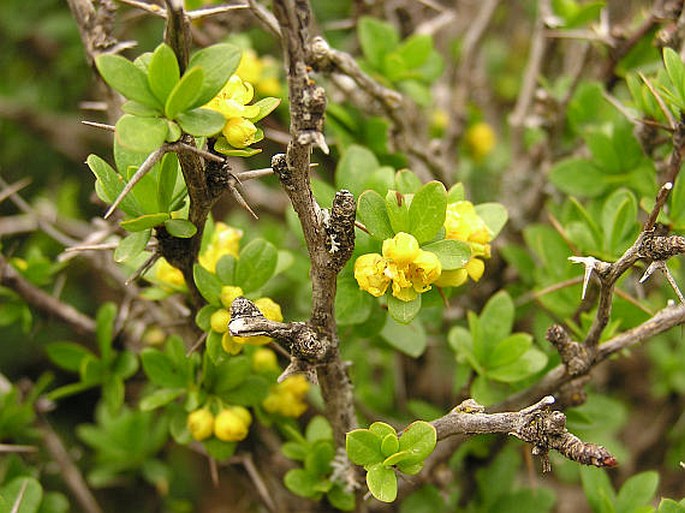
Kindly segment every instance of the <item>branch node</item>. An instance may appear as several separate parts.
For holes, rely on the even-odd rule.
[[[572,376],[577,376],[586,373],[592,361],[592,357],[586,346],[577,342],[571,340],[565,329],[559,325],[553,325],[547,330],[546,339],[556,348],[567,371]]]

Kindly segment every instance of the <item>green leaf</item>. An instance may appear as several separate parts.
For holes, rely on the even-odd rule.
[[[387,317],[386,322],[380,334],[383,339],[394,348],[414,358],[421,356],[425,350],[427,343],[427,336],[423,324],[420,320],[415,318],[408,323],[401,323],[395,320],[391,317]]]
[[[257,290],[263,286],[273,275],[275,270],[278,258],[278,252],[275,246],[266,240],[260,239],[255,239],[242,248],[236,264],[235,275],[235,284],[241,287],[245,293]]]
[[[399,45],[399,35],[396,29],[390,24],[367,16],[360,17],[358,28],[358,36],[361,48],[365,58],[375,69],[381,70],[386,55],[390,54]]]
[[[184,377],[178,373],[172,361],[169,356],[154,348],[145,348],[140,355],[143,368],[147,376],[151,382],[161,387],[168,388],[182,388],[186,386],[186,381]]]
[[[358,220],[366,227],[372,237],[382,240],[394,237],[394,232],[391,226],[386,206],[386,201],[375,191],[370,190],[364,192],[359,198],[358,202],[357,213]]]
[[[388,503],[393,502],[396,498],[398,489],[396,476],[393,469],[384,467],[381,462],[368,468],[366,479],[367,485],[372,495],[380,501]]]
[[[150,239],[151,234],[151,230],[142,230],[144,231],[135,232],[130,234],[121,240],[114,253],[113,257],[115,262],[120,263],[125,262],[132,258],[136,257],[144,251]]]
[[[162,43],[155,49],[150,60],[148,68],[148,82],[151,90],[157,99],[163,104],[166,102],[168,97],[178,82],[180,77],[180,71],[176,57],[172,49],[166,44]]]
[[[159,209],[162,211],[169,212],[174,208],[177,201],[177,188],[185,190],[179,167],[179,163],[177,155],[173,152],[164,154],[159,171],[157,186],[157,197]]]
[[[445,239],[423,246],[422,249],[436,254],[441,264],[442,270],[453,270],[463,268],[469,260],[471,253],[470,246],[466,243],[461,241],[449,239]]]
[[[615,494],[609,478],[603,469],[599,469],[594,467],[580,466],[580,475],[584,493],[589,504],[594,513],[601,513],[603,510],[603,503],[608,502],[611,504],[615,502]]]
[[[409,324],[419,312],[421,307],[421,295],[419,294],[416,298],[411,301],[406,302],[398,299],[391,295],[387,295],[387,301],[388,311],[391,317],[400,324]]]
[[[409,218],[409,209],[406,198],[397,192],[390,190],[386,195],[385,200],[387,213],[393,233],[405,232],[409,233],[409,227],[410,223]]]
[[[222,284],[228,285],[232,285],[234,282],[235,269],[237,261],[233,255],[224,255],[217,261],[216,268],[216,274]]]
[[[123,379],[128,379],[136,373],[139,367],[136,354],[127,350],[125,350],[118,353],[115,357],[111,366],[111,373]]]
[[[392,454],[385,459],[382,463],[385,466],[394,466],[406,461],[411,460],[413,465],[413,457],[410,452],[405,450],[406,451],[399,451]]]
[[[532,345],[532,336],[522,333],[516,333],[505,338],[497,343],[491,353],[486,356],[486,360],[482,363],[489,369],[507,365],[519,359]]]
[[[227,156],[240,157],[248,157],[253,156],[260,153],[263,150],[256,148],[247,148],[237,149],[232,147],[223,136],[219,136],[214,145],[214,150],[222,154]]]
[[[652,501],[656,492],[659,481],[659,476],[657,472],[653,471],[646,471],[630,477],[622,486],[617,496],[615,505],[616,507],[616,513],[631,513],[636,510],[639,506],[649,505]]]
[[[92,154],[88,156],[86,163],[89,167],[97,179],[95,186],[96,193],[101,200],[108,204],[113,203],[125,186],[124,178],[119,174],[105,161],[97,155]],[[120,204],[120,208],[126,213],[131,216],[136,216],[142,214],[142,210],[135,200],[130,195],[126,195]]]
[[[515,361],[486,371],[487,378],[506,383],[510,383],[522,380],[540,371],[546,366],[548,359],[547,355],[535,347],[532,347]]]
[[[123,380],[117,376],[110,376],[102,385],[102,398],[107,408],[110,412],[118,412],[123,404],[125,391],[124,388]]]
[[[331,473],[331,462],[335,453],[331,440],[319,440],[311,446],[305,458],[304,468],[315,473],[315,474],[323,477]]]
[[[201,87],[204,80],[204,71],[198,67],[189,67],[180,80],[169,94],[165,104],[165,114],[168,119],[175,119],[179,113],[190,110],[197,106],[196,102],[201,92]]]
[[[289,470],[284,477],[284,483],[287,489],[296,495],[307,498],[317,499],[323,494],[318,488],[321,478],[317,475],[304,469],[299,468]]]
[[[15,478],[0,488],[0,505],[7,506],[2,510],[13,513],[38,513],[43,497],[43,490],[40,484],[35,478],[22,476]]]
[[[199,291],[204,298],[209,303],[216,306],[220,305],[219,297],[221,291],[222,285],[216,275],[207,270],[199,264],[195,264],[193,268],[194,281]]]
[[[605,174],[591,162],[585,159],[573,158],[559,161],[550,170],[549,181],[561,191],[567,194],[580,197],[597,197],[604,193],[609,184],[605,180]]]
[[[344,325],[359,324],[365,322],[371,314],[373,299],[368,293],[360,289],[358,284],[352,275],[340,275],[338,280],[335,303],[335,315],[338,325]]]
[[[623,251],[628,243],[627,239],[637,233],[639,229],[637,221],[638,206],[634,195],[626,189],[619,189],[610,195],[604,203],[602,210],[602,214],[601,223],[605,238],[605,249],[614,253],[619,253]]]
[[[179,113],[176,117],[178,123],[184,131],[194,136],[199,137],[204,136],[209,137],[221,132],[227,121],[222,114],[214,110],[203,108],[198,108],[192,110]]]
[[[121,108],[124,113],[142,117],[159,117],[162,113],[158,108],[154,108],[132,100],[128,100],[123,104]]]
[[[241,58],[241,52],[239,48],[230,44],[222,43],[210,46],[200,50],[192,55],[189,60],[188,69],[195,67],[201,68],[204,73],[204,79],[199,94],[192,108],[198,107],[205,104],[217,95],[237,68]]]
[[[117,313],[117,308],[114,303],[108,302],[99,308],[96,317],[96,338],[101,358],[103,362],[109,362],[112,355],[112,347],[114,324]]]
[[[678,101],[678,106],[681,110],[685,105],[685,67],[678,53],[671,48],[665,47],[663,50],[663,55],[664,65],[671,83],[675,87],[674,95]]]
[[[432,37],[428,35],[418,34],[414,34],[402,42],[397,49],[397,53],[401,58],[403,63],[407,69],[416,69],[425,64],[433,49],[433,44]]]
[[[145,214],[135,218],[125,220],[120,222],[121,227],[130,232],[137,232],[150,229],[161,225],[170,218],[170,214],[163,212],[159,213],[153,214]]]
[[[402,433],[399,440],[400,444],[399,451],[408,451],[412,456],[413,462],[420,462],[426,459],[433,451],[437,442],[437,436],[435,428],[430,424],[424,421],[415,421],[406,428]]]
[[[484,203],[475,206],[476,213],[481,217],[490,231],[493,238],[497,236],[508,220],[508,213],[504,205],[497,203]]]
[[[337,189],[348,189],[355,197],[359,197],[364,189],[366,181],[371,175],[380,165],[376,157],[370,150],[365,147],[356,145],[350,145],[339,160],[335,173],[335,183]]]
[[[402,169],[397,172],[395,176],[395,189],[402,194],[414,194],[421,188],[422,184],[419,178],[411,171],[407,169]]]
[[[384,456],[388,457],[395,453],[399,450],[399,439],[396,433],[389,433],[382,439],[381,446],[381,451]]]
[[[166,119],[155,117],[141,117],[125,114],[117,121],[115,129],[115,135],[119,144],[125,148],[134,151],[144,153],[150,153],[156,150],[165,142],[169,130]]]
[[[281,98],[270,97],[266,97],[254,103],[253,106],[258,106],[260,110],[258,114],[253,117],[248,119],[254,123],[262,119],[268,115],[276,109],[281,102]]]
[[[308,442],[313,443],[319,440],[333,440],[333,431],[331,426],[327,419],[320,415],[314,416],[307,426],[305,433],[305,438]]]
[[[356,429],[347,433],[346,438],[346,451],[351,461],[357,465],[366,466],[373,465],[382,462],[385,458],[381,450],[381,444],[382,440],[379,436],[367,429]]]
[[[164,225],[168,233],[173,236],[179,238],[188,238],[192,237],[197,233],[197,229],[193,223],[186,219],[169,219],[164,222]]]
[[[685,513],[685,505],[679,503],[674,500],[670,499],[661,499],[657,512],[658,513]]]
[[[415,194],[409,207],[409,233],[415,236],[420,244],[428,241],[434,238],[437,233],[444,224],[447,201],[447,193],[443,184],[437,181],[433,181],[426,184]]]
[[[388,424],[380,421],[376,421],[369,426],[369,430],[373,433],[377,435],[381,440],[390,434],[397,434],[396,430]]]
[[[495,345],[510,334],[513,326],[515,308],[511,297],[504,291],[500,291],[489,299],[482,311],[480,316],[479,325],[480,329],[478,335],[472,333],[474,337],[475,348],[479,361],[483,362],[487,360],[487,356]]]
[[[45,349],[48,357],[54,364],[66,370],[74,372],[78,372],[85,357],[94,357],[93,353],[80,345],[72,342],[56,342],[46,345]]]
[[[354,494],[346,491],[344,489],[340,484],[334,482],[333,485],[327,494],[327,501],[335,508],[342,511],[353,511],[355,508],[355,498]]]
[[[105,82],[128,99],[133,100],[152,108],[161,109],[161,104],[150,89],[147,76],[139,67],[127,59],[119,55],[107,54],[101,54],[96,58],[95,63],[98,70]]]
[[[237,446],[237,442],[225,442],[213,437],[202,442],[202,443],[210,457],[220,461],[230,458],[235,453]]]

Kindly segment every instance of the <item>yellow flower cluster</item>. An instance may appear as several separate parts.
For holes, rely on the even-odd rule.
[[[445,225],[446,239],[452,239],[467,242],[471,250],[471,257],[465,267],[466,268],[443,272],[435,284],[442,287],[456,287],[466,282],[469,277],[476,282],[482,277],[484,270],[484,264],[483,260],[491,257],[491,248],[489,243],[492,239],[492,234],[481,217],[477,213],[473,204],[468,201],[459,201],[447,205]]]
[[[229,310],[232,303],[236,298],[242,296],[243,292],[241,288],[236,286],[224,286],[221,291],[220,300],[224,308],[219,309],[212,314],[210,318],[210,325],[212,330],[223,335],[222,338],[222,347],[227,352],[234,355],[241,352],[244,344],[257,346],[267,344],[273,340],[269,337],[262,336],[250,337],[233,337],[228,330],[228,325],[231,319]],[[280,306],[267,296],[254,301],[255,305],[266,318],[273,321],[282,322],[283,318]]]
[[[307,410],[307,404],[304,400],[308,392],[310,385],[304,375],[300,374],[296,374],[288,377],[281,382],[271,387],[269,394],[263,402],[262,405],[267,412],[284,416],[296,418],[302,415]]]
[[[260,106],[247,104],[254,98],[254,88],[251,83],[243,81],[238,75],[234,74],[229,79],[220,92],[204,107],[221,113],[227,119],[222,133],[231,146],[239,149],[244,148],[258,141],[257,137],[258,129],[249,118],[256,118],[260,112]]]
[[[220,258],[225,255],[231,255],[238,258],[240,240],[243,234],[242,230],[231,227],[221,222],[216,222],[211,239],[206,249],[199,257],[199,263],[206,269],[211,272],[215,272],[217,263]],[[185,288],[185,280],[180,270],[174,267],[164,258],[160,258],[155,267],[155,278],[160,282],[168,286],[173,290],[179,290]]]
[[[215,272],[217,263],[220,258],[225,255],[231,255],[238,258],[240,240],[243,235],[242,230],[231,227],[221,222],[217,222],[211,239],[206,249],[199,257],[199,263],[206,269],[211,272]]]
[[[252,417],[249,411],[245,407],[239,406],[229,406],[222,409],[215,417],[208,408],[197,409],[189,414],[187,420],[187,427],[193,439],[200,441],[210,438],[213,435],[220,440],[228,442],[237,442],[246,438],[252,421]]]
[[[429,251],[422,250],[416,238],[409,233],[399,232],[391,239],[386,239],[382,246],[382,255],[375,253],[363,255],[356,260],[354,267],[354,275],[361,289],[377,297],[381,297],[392,283],[392,295],[398,299],[407,302],[416,298],[418,294],[428,291],[440,276],[442,269],[437,255]]]
[[[263,96],[280,96],[282,90],[281,85],[278,79],[278,65],[273,58],[266,56],[260,58],[254,50],[250,49],[245,49],[242,54],[241,60],[235,74],[239,76],[243,81],[254,84],[256,90]]]

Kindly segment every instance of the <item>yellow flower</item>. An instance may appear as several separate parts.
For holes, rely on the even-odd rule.
[[[214,433],[217,438],[223,441],[232,442],[240,441],[246,438],[252,421],[252,417],[249,411],[245,408],[241,406],[232,406],[223,409],[215,418],[214,427]]]
[[[243,51],[240,63],[235,73],[244,81],[254,84],[256,89],[263,95],[268,96],[279,96],[281,92],[281,85],[277,78],[277,64],[274,59],[267,56],[259,58],[253,49],[247,49]]]
[[[222,89],[205,107],[220,112],[228,120],[232,118],[251,118],[257,116],[260,111],[260,107],[253,105],[246,105],[254,98],[254,89],[251,83],[245,82],[238,76],[234,73],[229,79]]]
[[[418,257],[420,250],[418,241],[410,234],[403,232],[399,232],[391,239],[384,240],[382,248],[383,257],[399,266],[403,266],[412,262]]]
[[[257,127],[250,121],[241,117],[236,117],[228,119],[222,131],[229,144],[235,148],[244,148],[256,142]]]
[[[173,289],[179,289],[185,287],[185,281],[182,273],[180,270],[168,263],[166,259],[160,257],[155,267],[155,278],[164,284],[168,285]]]
[[[463,269],[447,270],[442,272],[439,278],[435,281],[435,285],[442,287],[456,287],[461,285],[465,283],[468,279],[468,273],[466,269],[462,268]]]
[[[228,329],[228,324],[230,321],[230,314],[227,310],[223,309],[219,309],[212,314],[210,318],[210,325],[212,330],[219,333],[226,333]]]
[[[437,255],[429,251],[420,250],[419,254],[410,266],[411,281],[416,292],[422,293],[430,289],[430,284],[435,282],[440,276],[442,270],[440,262]]]
[[[492,234],[483,220],[477,213],[473,204],[468,201],[459,201],[447,205],[445,225],[446,238],[458,240],[468,243],[471,250],[471,257],[465,268],[469,277],[476,282],[482,277],[484,270],[484,264],[481,258],[491,258],[491,247],[489,243],[492,239]],[[456,285],[444,285],[438,282],[438,286],[458,286]],[[456,278],[450,281],[457,283]]]
[[[300,374],[296,374],[288,377],[280,383],[277,384],[272,387],[267,397],[262,404],[265,410],[270,413],[277,414],[288,417],[298,417],[304,413],[307,408],[307,404],[304,399],[305,398],[310,386],[304,375]]]
[[[243,291],[241,287],[235,286],[231,286],[227,285],[223,286],[220,292],[220,300],[222,304],[226,309],[230,309],[232,304],[235,299],[243,295]]]
[[[496,134],[490,125],[485,122],[477,122],[466,131],[465,137],[465,141],[469,149],[475,160],[481,160],[492,151],[496,143]]]
[[[354,267],[354,276],[359,285],[360,289],[365,290],[375,297],[379,297],[384,295],[390,282],[390,278],[384,274],[387,264],[385,260],[380,254],[374,253],[360,256],[355,262]]]
[[[193,440],[201,441],[210,437],[214,430],[214,425],[215,419],[211,412],[207,408],[203,408],[194,411],[189,414],[187,420],[187,425]]]
[[[266,348],[257,348],[252,355],[252,370],[259,373],[262,372],[271,372],[280,370],[276,353],[270,349]]]
[[[231,227],[221,222],[217,222],[214,227],[214,231],[205,251],[199,257],[199,262],[203,267],[211,272],[216,272],[216,264],[221,257],[225,255],[231,255],[238,258],[239,250],[239,244],[243,234],[242,230]]]

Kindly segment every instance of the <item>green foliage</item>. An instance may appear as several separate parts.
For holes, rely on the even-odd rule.
[[[586,497],[593,513],[647,513],[657,511],[651,504],[657,489],[659,478],[656,472],[648,471],[637,474],[629,478],[622,486],[620,490],[616,493],[609,479],[603,470],[590,467],[581,467],[581,480]],[[661,504],[658,511],[661,511]]]
[[[423,421],[416,421],[410,425],[398,436],[397,432],[389,425],[382,422],[375,422],[367,429],[357,429],[348,433],[346,439],[346,449],[348,456],[353,463],[364,467],[367,472],[366,481],[372,495],[382,502],[393,502],[397,495],[398,486],[395,470],[411,475],[417,474],[423,467],[424,460],[432,453],[436,443],[436,432],[433,426]]]
[[[138,371],[138,359],[134,353],[128,350],[118,351],[113,349],[114,335],[114,323],[116,319],[116,306],[112,303],[106,303],[99,309],[96,321],[98,355],[80,345],[73,342],[53,342],[46,346],[47,355],[54,364],[70,372],[79,374],[79,381],[59,387],[51,391],[48,395],[53,401],[76,394],[95,387],[101,387],[102,396],[109,412],[116,412],[121,408],[124,402],[124,382]]]

